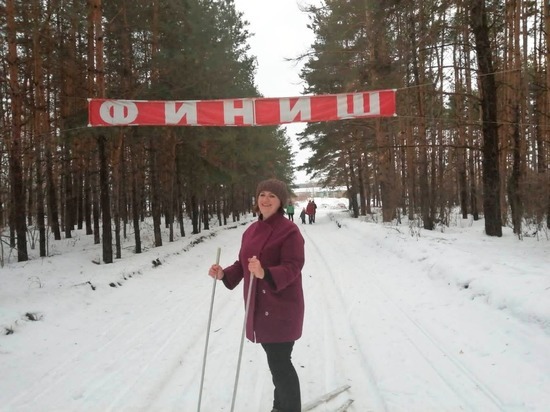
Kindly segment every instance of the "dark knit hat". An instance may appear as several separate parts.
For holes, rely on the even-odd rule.
[[[263,191],[268,191],[274,194],[278,197],[281,202],[281,206],[284,207],[287,203],[289,196],[287,186],[284,182],[276,179],[270,179],[262,181],[258,184],[256,192],[256,202],[260,193]]]

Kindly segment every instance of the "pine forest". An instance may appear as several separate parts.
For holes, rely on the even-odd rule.
[[[449,223],[453,211],[459,210],[462,218],[484,219],[486,236],[502,236],[502,226],[509,226],[520,239],[526,231],[546,231],[550,226],[550,3],[537,0],[424,0],[325,0],[320,6],[299,2],[309,18],[315,41],[296,59],[303,64],[300,76],[304,83],[303,94],[316,95],[387,89],[396,89],[398,116],[308,123],[298,137],[300,149],[313,153],[304,164],[295,166],[291,141],[282,126],[232,127],[87,127],[88,98],[151,100],[204,100],[262,96],[254,80],[257,62],[248,45],[251,34],[246,21],[232,0],[0,0],[0,241],[3,256],[11,250],[19,262],[29,260],[29,248],[39,247],[40,256],[48,256],[48,245],[81,229],[102,247],[104,264],[121,257],[122,238],[133,237],[136,254],[143,250],[140,232],[146,222],[152,222],[155,248],[179,236],[208,230],[213,219],[223,225],[251,211],[257,182],[275,176],[293,185],[296,166],[321,185],[345,187],[353,217],[365,216],[379,210],[384,223],[406,216],[428,231]],[[170,236],[163,240],[162,224]]]

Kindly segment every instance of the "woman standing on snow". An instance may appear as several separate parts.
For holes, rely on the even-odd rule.
[[[284,217],[284,207],[288,198],[288,191],[285,183],[276,179],[269,179],[259,183],[256,192],[256,209],[259,214],[259,220],[255,222],[244,232],[238,259],[234,264],[223,269],[220,265],[214,264],[209,268],[209,276],[222,280],[226,288],[233,289],[244,279],[244,293],[245,299],[251,286],[251,291],[248,317],[246,321],[246,336],[251,341],[260,343],[265,351],[275,388],[274,393],[273,412],[301,412],[301,400],[299,378],[291,360],[292,351],[295,341],[301,337],[304,313],[304,303],[301,270],[304,264],[304,240],[297,226],[291,221]],[[254,276],[250,285],[250,273]]]

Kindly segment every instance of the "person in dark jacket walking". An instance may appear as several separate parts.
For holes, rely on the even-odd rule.
[[[300,216],[302,224],[305,224],[306,222],[306,209],[304,208],[302,208],[302,210],[300,214]]]
[[[308,216],[308,218],[309,224],[315,223],[314,222],[315,206],[311,199],[310,201],[309,199],[307,206],[306,207],[306,213]]]
[[[246,320],[246,336],[250,341],[260,343],[265,350],[274,385],[273,412],[301,412],[301,398],[299,378],[290,358],[295,342],[302,334],[304,311],[304,301],[301,270],[304,264],[304,239],[295,223],[284,217],[284,207],[288,199],[288,191],[285,183],[276,179],[269,179],[258,183],[256,194],[256,210],[259,214],[259,220],[251,224],[244,232],[237,261],[224,269],[216,263],[210,267],[208,275],[217,279],[221,279],[227,288],[233,289],[244,279],[243,293],[245,300],[251,287],[248,318]]]

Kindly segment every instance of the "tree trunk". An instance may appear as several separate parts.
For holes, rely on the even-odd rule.
[[[48,221],[55,240],[61,240],[61,230],[59,222],[58,196],[56,188],[53,159],[52,150],[53,141],[55,140],[54,136],[46,136],[46,143],[45,153],[46,161],[46,167],[48,214]]]
[[[378,178],[380,190],[380,194],[382,209],[382,216],[383,222],[391,222],[396,216],[395,171],[394,167],[393,152],[390,143],[387,141],[388,137],[383,135],[380,126],[380,121],[376,119],[376,136],[378,160]]]
[[[111,204],[109,174],[109,154],[105,134],[100,134],[97,139],[98,146],[99,166],[100,206],[101,211],[102,233],[102,241],[103,259],[104,263],[113,263],[113,258]],[[104,38],[102,20],[102,11],[101,0],[88,0],[90,14],[89,29],[93,37],[95,46],[94,53],[96,64],[94,74],[96,88],[98,97],[105,97],[105,81],[104,58]]]
[[[512,217],[513,230],[514,234],[521,236],[523,211],[522,199],[520,189],[521,167],[521,150],[519,124],[519,107],[516,107],[516,118],[513,137],[513,159],[512,172],[508,184],[508,194]]]
[[[197,199],[195,194],[191,194],[191,212],[192,230],[192,234],[196,234],[200,233],[199,224],[199,208]]]
[[[162,246],[161,225],[161,193],[158,163],[158,153],[156,137],[150,137],[150,151],[149,149],[150,166],[149,173],[150,171],[151,199],[151,210],[152,212],[155,247]]]
[[[411,125],[408,120],[406,127],[406,161],[407,165],[406,169],[407,171],[408,205],[408,217],[409,221],[414,220],[417,203],[416,198],[416,178],[417,174],[416,155],[415,144]]]
[[[502,236],[502,223],[500,205],[500,183],[498,137],[497,112],[497,97],[490,42],[485,0],[471,0],[471,24],[475,40],[475,46],[478,63],[481,95],[483,145],[483,202],[485,221],[485,231],[488,236]]]
[[[113,179],[112,189],[113,197],[113,217],[115,229],[115,259],[121,259],[121,238],[120,234],[121,230],[121,219],[120,215],[121,205],[121,200],[122,184],[121,180],[122,170],[122,163],[124,140],[124,131],[120,130],[116,139],[115,146],[111,153],[112,158],[111,161],[113,172],[112,171]]]
[[[135,249],[135,253],[138,254],[142,252],[140,230],[140,213],[141,209],[140,192],[138,184],[138,179],[141,163],[137,160],[144,157],[141,150],[138,151],[142,146],[138,144],[135,129],[131,131],[132,137],[130,146],[131,166],[132,167],[131,184],[132,219],[134,232]]]
[[[108,156],[106,146],[106,138],[102,133],[98,138],[98,146],[100,169],[100,202],[102,221],[102,240],[103,262],[106,263],[113,263],[112,233],[111,224],[110,191],[108,171]]]
[[[365,155],[363,149],[362,151],[363,146],[360,141],[358,135],[359,131],[354,131],[355,141],[357,142],[353,145],[356,147],[357,157],[357,165],[358,170],[357,173],[359,194],[360,204],[359,203],[360,211],[360,215],[364,217],[367,213],[366,186],[365,173],[366,166],[363,160]]]
[[[94,244],[101,244],[100,224],[101,210],[100,204],[100,200],[99,185],[100,187],[97,165],[94,160],[94,170],[92,182],[92,206],[93,222]]]
[[[5,8],[7,25],[6,30],[8,45],[7,62],[9,70],[10,99],[12,112],[11,131],[11,140],[8,138],[9,164],[13,216],[12,226],[17,237],[17,244],[18,262],[28,261],[28,256],[26,236],[27,231],[26,220],[25,194],[23,176],[21,138],[22,140],[22,126],[21,122],[22,114],[22,97],[19,82],[18,69],[17,42],[17,31],[15,19],[15,0],[6,0],[6,4]]]
[[[94,233],[92,222],[92,202],[93,204],[92,188],[91,186],[93,181],[90,169],[91,161],[89,153],[85,161],[84,182],[84,207],[85,231],[88,236]]]
[[[461,70],[459,70],[462,61],[459,57],[460,55],[457,46],[454,46],[454,68],[455,90],[455,108],[457,120],[457,135],[456,133],[457,141],[456,153],[457,155],[457,174],[458,192],[462,217],[464,219],[468,219],[468,201],[466,153],[465,119],[463,117],[464,110],[463,101],[463,94],[459,92],[463,89],[463,84],[460,77]]]
[[[419,87],[417,93],[418,121],[417,127],[418,155],[417,165],[419,166],[418,176],[418,180],[420,191],[420,197],[419,199],[422,219],[424,229],[433,230],[434,226],[434,222],[431,213],[431,197],[429,181],[429,172],[427,142],[427,131],[425,115],[425,97],[424,88],[420,87],[424,82],[424,69],[425,63],[422,57],[423,53],[419,53],[417,42],[417,30],[415,21],[410,21],[411,33],[411,47],[413,63],[412,72],[415,86]],[[420,21],[421,27],[424,27],[424,22]]]
[[[40,27],[40,21],[42,13],[39,0],[33,0],[33,18],[34,22],[32,47],[34,64],[33,88],[34,94],[34,105],[36,109],[36,113],[34,117],[34,131],[37,136],[45,136],[49,134],[47,119],[47,103],[45,97],[41,45],[40,40],[41,36]],[[45,208],[44,177],[42,160],[43,148],[42,139],[40,138],[35,142],[36,192],[36,211],[37,225],[39,232],[39,252],[41,257],[47,256],[47,242],[45,222]]]
[[[208,230],[210,229],[209,224],[209,219],[210,213],[207,199],[205,198],[202,203],[203,203],[203,224],[204,230]]]
[[[71,164],[71,153],[69,148],[70,142],[69,134],[66,134],[67,138],[65,140],[63,154],[63,165],[64,197],[64,202],[63,225],[66,238],[72,238],[72,233],[74,221],[75,200],[73,194],[73,183],[70,162]]]
[[[469,181],[468,189],[469,209],[474,221],[479,220],[478,197],[478,176],[476,166],[476,159],[478,151],[474,149],[475,136],[472,130],[472,126],[469,126],[465,138],[465,143],[468,145],[469,149],[465,154],[467,158],[467,165]],[[467,124],[472,125],[476,123],[474,115],[475,111],[472,103],[472,99],[468,99],[466,108],[467,116]],[[472,88],[472,81],[471,70],[465,70],[465,79],[466,95],[470,96],[474,95]],[[471,67],[470,52],[470,48],[468,42],[465,42],[464,59],[464,63],[465,67]],[[469,31],[466,26],[463,29],[463,38],[469,38]]]
[[[544,137],[540,140],[546,141],[546,145],[541,144],[539,149],[542,154],[540,157],[538,172],[546,176],[547,195],[545,200],[546,202],[546,225],[549,230],[550,228],[550,169],[544,155],[546,153],[550,154],[550,132],[548,128],[549,120],[547,119],[547,115],[550,111],[550,70],[548,69],[550,66],[550,47],[547,46],[550,44],[550,4],[546,0],[544,3],[544,32],[546,48],[545,49],[545,64],[544,69],[546,74],[545,89],[545,94],[546,108],[545,112],[546,116],[545,124],[548,126],[544,128]]]
[[[349,173],[350,185],[348,190],[349,194],[349,198],[353,217],[356,218],[359,216],[359,208],[357,200],[357,193],[358,183],[357,174],[354,167],[353,155],[351,150],[347,149],[348,165]]]

